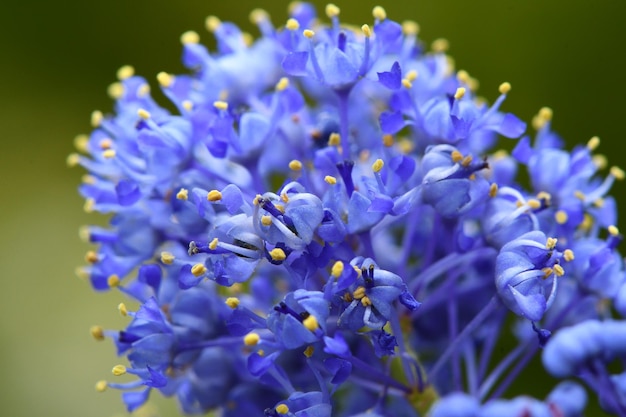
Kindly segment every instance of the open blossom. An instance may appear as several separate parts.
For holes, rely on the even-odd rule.
[[[390,20],[382,7],[374,7],[371,21],[357,27],[342,23],[338,6],[329,4],[320,18],[311,4],[295,2],[284,25],[275,26],[267,13],[257,9],[250,14],[261,35],[253,41],[235,25],[210,15],[205,24],[217,41],[217,50],[208,51],[194,31],[182,35],[184,74],[158,73],[158,84],[175,109],[171,112],[152,99],[148,82],[126,65],[110,89],[116,104],[113,114],[92,113],[93,133],[77,140],[78,152],[67,159],[89,171],[79,190],[86,200],[85,209],[111,215],[109,227],[86,227],[81,235],[94,246],[80,271],[97,291],[118,291],[139,305],[134,309],[118,306],[130,322],[120,331],[95,326],[90,330],[96,340],[111,339],[124,363],[113,366],[112,375],[132,374],[130,382],[99,381],[97,390],[119,389],[129,412],[141,407],[154,391],[176,398],[184,414],[201,414],[214,410],[226,417],[252,416],[347,417],[374,416],[582,416],[588,401],[582,386],[564,380],[537,399],[507,390],[541,349],[545,371],[558,378],[577,378],[594,393],[605,411],[626,416],[626,373],[615,369],[625,352],[626,276],[618,247],[623,239],[616,225],[616,201],[607,193],[625,174],[616,166],[601,174],[605,159],[594,154],[599,138],[568,151],[551,128],[552,111],[544,107],[533,120],[536,136],[526,134],[526,123],[504,109],[512,85],[502,82],[491,106],[477,98],[476,81],[446,57],[446,40],[437,40],[430,49],[417,37],[417,24]],[[511,155],[497,148],[500,138],[514,142]],[[518,345],[503,342],[512,323]]]

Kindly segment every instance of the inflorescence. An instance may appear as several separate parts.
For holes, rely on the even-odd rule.
[[[120,303],[119,312],[130,320],[123,331],[93,327],[90,332],[96,340],[111,339],[126,363],[113,366],[113,379],[96,383],[97,390],[118,389],[131,412],[145,403],[153,389],[177,398],[183,413],[202,413],[219,408],[222,416],[580,416],[587,402],[581,380],[609,413],[626,416],[626,371],[614,360],[626,357],[626,287],[614,198],[607,195],[614,181],[625,177],[617,166],[602,174],[607,158],[594,153],[600,142],[597,137],[569,152],[551,127],[552,110],[543,107],[533,121],[534,137],[525,134],[527,125],[513,114],[500,111],[512,85],[502,82],[492,106],[476,95],[477,82],[464,71],[455,71],[445,40],[436,40],[429,50],[417,37],[418,27],[414,22],[395,23],[380,6],[373,9],[373,22],[357,27],[341,24],[339,7],[330,4],[325,11],[330,23],[321,23],[311,4],[292,3],[286,24],[275,27],[266,12],[256,9],[250,16],[262,35],[255,40],[234,25],[210,16],[205,25],[217,40],[217,52],[208,52],[194,31],[182,34],[183,61],[190,74],[158,73],[157,84],[176,110],[172,112],[154,102],[149,84],[129,66],[122,66],[108,92],[115,100],[115,114],[92,113],[93,133],[76,139],[78,152],[67,159],[89,171],[80,187],[86,210],[111,214],[110,227],[85,227],[83,237],[97,246],[86,254],[87,266],[79,270],[97,291],[117,290],[139,305],[135,309]],[[546,373],[563,380],[543,400],[525,396],[502,399],[532,358],[541,354]],[[517,140],[510,154],[496,148],[499,136]],[[516,347],[502,354],[501,340],[516,337]],[[518,170],[528,173],[529,186],[518,183]],[[124,373],[132,375],[130,382],[111,382]]]

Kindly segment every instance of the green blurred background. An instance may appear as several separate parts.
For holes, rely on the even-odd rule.
[[[266,7],[277,26],[285,22],[287,1],[178,1],[113,0],[98,2],[71,0],[63,2],[34,1],[4,2],[0,9],[0,48],[3,58],[0,67],[1,202],[0,231],[0,276],[3,284],[0,317],[0,416],[107,417],[125,415],[118,392],[95,393],[94,381],[110,377],[110,368],[117,363],[111,344],[94,342],[87,331],[92,323],[117,328],[124,325],[115,308],[122,298],[119,294],[96,295],[72,273],[88,248],[78,238],[78,226],[103,219],[84,214],[76,190],[82,170],[65,168],[65,156],[73,151],[72,140],[77,133],[88,133],[91,110],[111,111],[111,103],[105,92],[120,65],[131,64],[151,81],[158,71],[181,72],[179,35],[190,28],[200,33],[202,41],[210,43],[212,38],[204,30],[204,17],[210,14],[241,23],[245,29],[257,34],[247,19],[249,9]],[[499,84],[507,80],[514,86],[504,107],[528,121],[542,105],[554,108],[554,127],[572,144],[586,141],[595,134],[603,139],[600,149],[615,164],[621,164],[626,88],[624,80],[624,54],[626,1],[551,0],[503,1],[432,0],[375,2],[338,0],[344,22],[371,23],[371,8],[380,2],[393,20],[414,19],[421,25],[421,38],[429,42],[439,37],[449,38],[456,64],[481,81],[480,92],[493,101]],[[173,402],[156,401],[162,415],[177,415]],[[624,208],[624,186],[620,184],[613,191]],[[326,2],[316,1],[321,10]],[[538,381],[530,379],[529,388]]]

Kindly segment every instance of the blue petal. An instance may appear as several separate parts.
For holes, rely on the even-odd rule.
[[[392,90],[397,90],[402,86],[401,82],[402,74],[400,66],[396,60],[392,66],[391,70],[388,72],[377,72],[379,82],[386,87]]]
[[[284,59],[282,63],[282,67],[287,74],[295,76],[303,76],[307,75],[307,70],[306,70],[308,58],[308,52],[304,51],[290,52]]]

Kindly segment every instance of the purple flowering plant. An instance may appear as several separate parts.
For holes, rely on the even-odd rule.
[[[78,151],[67,160],[88,170],[80,189],[88,211],[110,214],[110,226],[85,228],[84,237],[94,245],[82,270],[96,291],[119,291],[138,306],[133,310],[120,303],[119,312],[130,320],[123,330],[91,328],[95,340],[111,339],[123,363],[113,367],[113,377],[96,383],[96,390],[118,389],[129,412],[143,406],[153,390],[176,398],[185,415],[218,410],[222,416],[374,417],[583,416],[589,391],[608,414],[626,416],[626,285],[614,199],[608,195],[614,181],[625,178],[622,169],[607,166],[607,159],[595,153],[598,137],[569,151],[551,127],[552,110],[543,107],[532,121],[533,134],[527,133],[526,123],[501,109],[512,85],[504,81],[492,105],[476,95],[477,82],[464,71],[456,71],[441,39],[428,48],[418,39],[416,23],[392,21],[381,6],[373,8],[373,21],[360,27],[340,23],[340,8],[329,3],[321,19],[309,3],[292,3],[286,24],[276,26],[262,9],[250,14],[261,35],[254,40],[234,25],[212,16],[205,23],[217,40],[217,51],[206,50],[195,31],[182,34],[184,74],[158,73],[157,80],[173,111],[161,106],[151,96],[149,83],[126,65],[108,91],[115,100],[115,112],[92,114],[93,133],[76,141]],[[539,355],[545,372],[559,381],[545,398],[508,397],[508,388]],[[513,336],[516,345],[500,356],[504,340]],[[502,139],[512,144],[510,154],[497,147]],[[114,377],[131,374],[131,382],[116,382]]]

